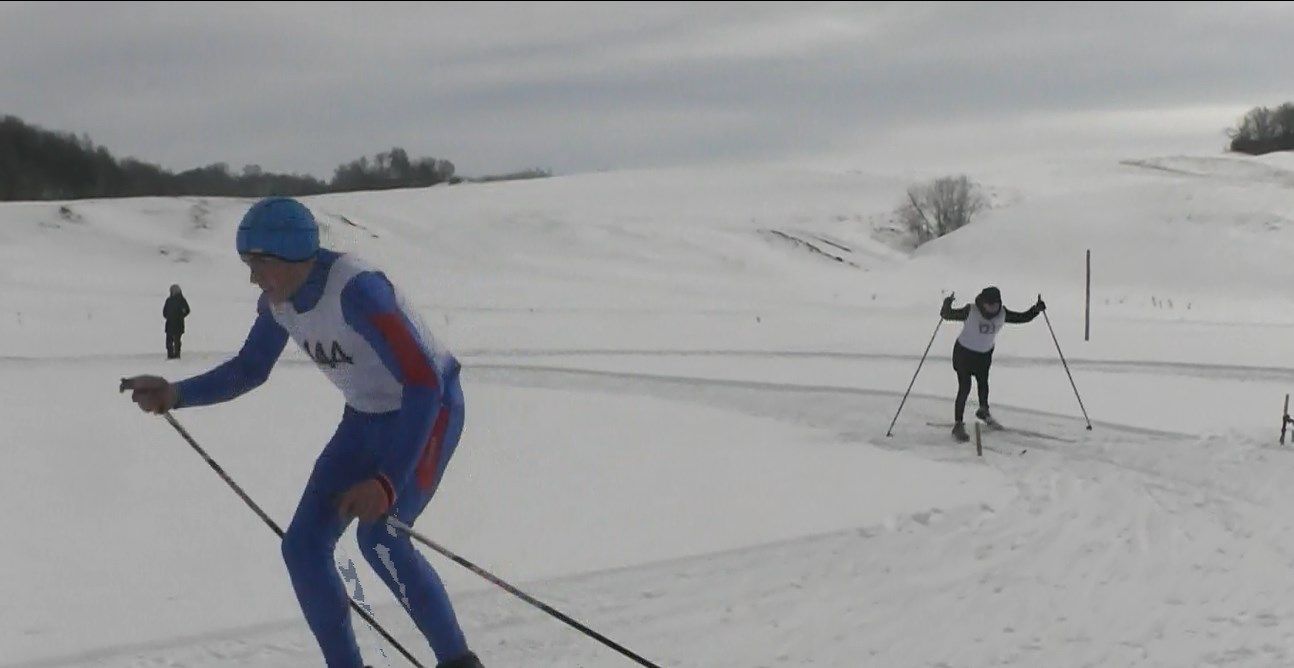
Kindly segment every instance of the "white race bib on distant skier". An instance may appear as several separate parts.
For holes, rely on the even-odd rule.
[[[1000,307],[997,315],[990,319],[985,318],[976,304],[970,304],[968,317],[958,338],[958,342],[965,348],[974,352],[986,353],[994,349],[996,336],[1005,323],[1006,311],[1005,307]]]

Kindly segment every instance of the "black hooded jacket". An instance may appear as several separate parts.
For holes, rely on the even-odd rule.
[[[184,318],[190,314],[190,308],[186,300],[181,293],[167,297],[163,309],[163,316],[166,322],[166,333],[184,333]]]
[[[951,307],[952,297],[945,299],[941,311],[941,315],[945,320],[956,321],[965,321],[969,316],[971,304],[955,309]],[[1031,322],[1041,311],[1036,304],[1025,312],[1016,312],[1001,306],[1005,311],[1005,323],[1020,324]],[[991,302],[1001,304],[1000,292],[996,288],[990,287],[981,292],[975,299],[975,306],[985,318],[992,319],[990,315],[984,312],[982,304]]]

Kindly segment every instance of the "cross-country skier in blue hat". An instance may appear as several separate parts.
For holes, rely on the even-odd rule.
[[[154,375],[126,379],[134,400],[145,411],[156,413],[232,400],[264,383],[290,337],[344,394],[346,405],[336,432],[319,456],[282,543],[282,551],[298,600],[329,668],[361,668],[363,663],[352,627],[346,590],[333,562],[334,546],[351,521],[358,519],[357,537],[362,554],[406,609],[435,652],[441,668],[480,668],[481,664],[468,647],[443,584],[432,567],[411,544],[410,539],[379,520],[389,514],[411,526],[432,498],[458,443],[465,420],[458,360],[439,344],[383,273],[354,257],[319,247],[319,229],[310,211],[294,199],[273,196],[255,203],[241,220],[236,239],[237,251],[250,270],[250,280],[261,289],[257,316],[239,353],[232,359],[207,372],[174,384]]]

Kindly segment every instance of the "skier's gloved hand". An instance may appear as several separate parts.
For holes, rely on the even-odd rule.
[[[1038,312],[1042,312],[1046,310],[1046,305],[1044,301],[1039,297],[1034,307]]]
[[[343,519],[357,518],[362,522],[373,522],[389,511],[394,500],[390,485],[382,478],[376,477],[360,482],[353,486],[342,495],[338,503],[338,510]]]
[[[119,391],[132,390],[131,398],[143,411],[156,414],[160,414],[170,410],[178,403],[178,393],[174,385],[161,377],[148,375],[144,375],[122,379]]]

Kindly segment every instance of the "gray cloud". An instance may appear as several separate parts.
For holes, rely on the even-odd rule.
[[[1289,100],[1289,74],[1283,70],[1294,6],[1268,3],[1170,4],[653,3],[457,4],[210,4],[10,3],[0,7],[0,110],[50,128],[86,133],[115,152],[182,168],[219,161],[327,176],[342,161],[399,144],[414,154],[451,158],[465,174],[541,166],[572,171],[732,160],[860,154],[886,146],[899,153],[1081,147],[1103,138],[1112,146],[1216,150],[1223,145],[1222,131],[1250,106]]]

